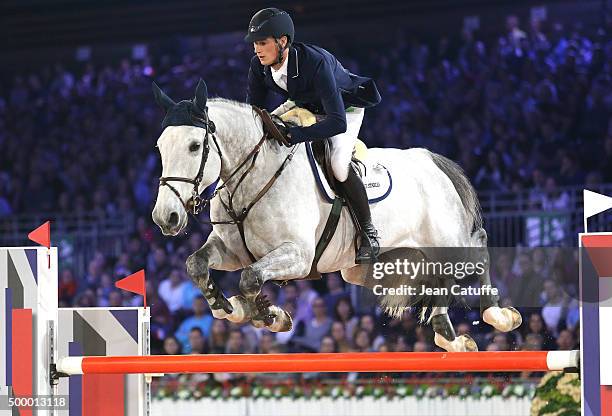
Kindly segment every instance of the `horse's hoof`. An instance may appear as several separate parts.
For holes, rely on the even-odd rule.
[[[293,325],[291,316],[284,310],[276,305],[271,305],[265,315],[254,316],[251,321],[252,325],[258,328],[265,328],[272,332],[286,332],[291,330]]]
[[[227,315],[223,317],[231,322],[238,323],[244,323],[250,319],[250,315],[247,302],[242,296],[232,296],[229,300],[229,302],[232,307],[233,311],[229,314],[225,314],[225,311],[223,309],[213,310],[213,316],[217,317],[215,314],[216,311],[219,315],[223,314]]]
[[[511,320],[512,324],[511,328],[508,330],[511,331],[521,326],[522,322],[522,317],[519,311],[513,307],[510,306],[502,309],[502,312]]]
[[[272,314],[268,314],[263,317],[263,321],[265,325],[265,326],[269,326],[273,325],[276,315]]]
[[[212,315],[215,319],[227,319],[229,318],[230,314],[226,313],[223,309],[211,309]]]
[[[440,334],[436,333],[434,337],[434,341],[437,346],[449,352],[469,352],[478,351],[478,347],[476,343],[471,336],[465,334],[454,338],[454,340],[450,341]]]
[[[252,321],[251,319],[251,324],[256,328],[261,329],[266,328],[266,326],[264,322],[260,320],[254,319]]]
[[[473,352],[478,351],[478,347],[476,343],[473,338],[469,335],[468,334],[464,334],[457,338],[461,339],[464,346],[466,352]]]
[[[484,311],[483,316],[484,321],[491,325],[498,330],[502,332],[509,332],[519,327],[522,323],[522,318],[519,312],[514,307],[501,308],[493,306]]]
[[[271,324],[266,326],[269,331],[273,332],[286,332],[292,330],[292,319],[290,315],[285,311],[283,309],[276,306],[272,306],[271,311],[275,314],[275,318]]]
[[[288,320],[282,320],[277,324],[272,325],[267,328],[272,332],[286,332],[291,331],[292,327],[292,321],[290,317]]]

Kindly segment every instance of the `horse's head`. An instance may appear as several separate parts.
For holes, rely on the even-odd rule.
[[[201,78],[196,89],[195,97],[191,100],[184,100],[176,103],[169,97],[153,82],[153,90],[156,101],[166,112],[162,125],[163,131],[157,142],[162,162],[162,175],[156,203],[152,213],[153,220],[160,228],[164,235],[176,235],[188,224],[188,211],[197,213],[200,203],[199,194],[218,178],[221,167],[221,160],[213,136],[215,126],[208,118],[207,99],[207,86]]]

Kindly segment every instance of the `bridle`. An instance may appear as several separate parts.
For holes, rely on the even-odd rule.
[[[222,154],[215,135],[216,128],[214,124],[208,117],[208,108],[206,107],[201,116],[192,112],[191,117],[194,126],[205,128],[206,134],[203,143],[203,148],[202,155],[197,175],[193,179],[184,177],[176,177],[172,176],[159,178],[159,187],[166,186],[177,196],[187,213],[197,216],[208,201],[213,198],[208,199],[202,198],[199,193],[199,186],[203,178],[204,170],[209,154],[210,149],[209,142],[209,137],[212,137],[218,153],[222,160]],[[170,181],[183,182],[192,184],[193,188],[191,197],[188,201],[183,201],[177,189],[169,183]]]
[[[245,237],[243,224],[248,214],[254,206],[267,192],[272,186],[292,159],[299,145],[293,145],[291,150],[275,173],[256,195],[251,202],[238,213],[233,206],[233,195],[254,167],[255,163],[265,141],[270,138],[278,140],[265,129],[261,139],[238,166],[232,171],[222,185],[218,187],[209,198],[202,198],[199,194],[199,186],[203,178],[204,168],[209,155],[210,147],[208,141],[211,136],[221,160],[223,160],[222,152],[215,135],[216,129],[215,124],[208,118],[208,109],[206,106],[201,116],[191,113],[192,121],[194,126],[204,128],[206,132],[203,145],[202,157],[197,175],[193,179],[173,176],[159,178],[159,187],[167,186],[177,197],[187,213],[192,215],[198,223],[214,225],[221,224],[232,224],[237,225],[243,243],[252,261],[256,261],[255,257],[248,248]],[[201,221],[196,217],[208,203],[218,195],[221,203],[231,220],[225,221]],[[177,189],[168,182],[173,181],[183,182],[193,184],[192,197],[184,203]],[[234,177],[250,160],[250,165],[239,178],[232,193],[229,189],[228,185]],[[226,202],[222,199],[219,192],[227,187],[228,201]],[[263,119],[262,111],[253,105],[253,111]],[[279,145],[287,145],[279,140]]]

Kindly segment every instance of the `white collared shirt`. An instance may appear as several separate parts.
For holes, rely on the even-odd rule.
[[[273,69],[275,68],[270,67],[272,77],[275,83],[281,88],[286,91],[288,91],[287,86],[287,68],[288,64],[289,56],[287,56],[282,65],[278,70]]]

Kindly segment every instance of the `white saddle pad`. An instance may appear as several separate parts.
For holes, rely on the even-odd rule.
[[[363,174],[362,181],[366,190],[370,204],[378,202],[386,198],[391,193],[392,187],[392,178],[390,173],[385,166],[375,160],[371,161],[367,159],[364,163],[365,167],[360,166]],[[333,202],[335,195],[328,183],[321,168],[314,158],[311,143],[306,143],[306,147],[309,161],[319,189],[328,202]]]

